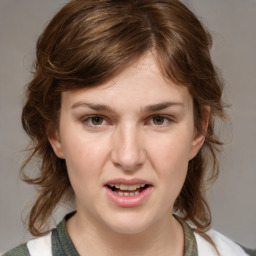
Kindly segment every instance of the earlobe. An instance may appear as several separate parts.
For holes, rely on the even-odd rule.
[[[59,133],[56,129],[52,134],[51,136],[48,136],[48,140],[50,143],[54,152],[55,152],[56,156],[62,159],[64,159],[64,155],[63,153],[62,146],[60,138]]]
[[[210,107],[208,106],[206,106],[204,111],[202,124],[203,132],[195,131],[194,136],[192,143],[191,152],[190,150],[189,160],[192,160],[197,154],[203,145],[205,140],[205,135],[207,132],[208,125],[209,121],[210,111]]]

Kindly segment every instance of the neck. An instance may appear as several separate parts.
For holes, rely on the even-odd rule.
[[[184,252],[184,233],[181,225],[173,216],[169,215],[164,217],[152,226],[139,233],[133,234],[125,234],[116,232],[103,225],[100,227],[94,222],[89,221],[79,214],[75,214],[67,223],[68,232],[76,248],[81,256],[101,256],[103,251],[105,256],[112,256],[144,255],[151,256],[159,255],[163,256],[167,255],[182,256]]]

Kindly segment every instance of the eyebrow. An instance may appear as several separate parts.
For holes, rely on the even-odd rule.
[[[103,104],[98,104],[83,102],[77,102],[71,106],[71,110],[72,109],[80,107],[87,107],[91,109],[96,111],[100,111],[110,113],[115,113],[115,110],[108,106]],[[179,106],[183,107],[184,105],[184,103],[180,102],[161,102],[163,103],[153,104],[149,105],[142,108],[141,111],[146,113],[149,112],[154,112],[166,109],[167,108],[173,106]]]
[[[106,112],[115,113],[115,111],[110,107],[106,105],[101,104],[97,104],[82,102],[78,102],[73,105],[72,105],[71,109],[77,108],[80,107],[87,107],[93,110],[97,111],[101,111]]]
[[[184,103],[180,102],[164,102],[162,103],[154,104],[146,106],[147,107],[142,108],[142,112],[154,112],[162,110],[172,106],[179,106],[183,107],[184,105]]]

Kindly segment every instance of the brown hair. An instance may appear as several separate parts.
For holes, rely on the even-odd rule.
[[[33,235],[39,236],[45,233],[45,226],[57,204],[62,200],[67,200],[72,191],[66,168],[65,161],[56,157],[48,141],[48,137],[58,126],[58,120],[61,103],[61,93],[68,90],[99,85],[114,75],[133,61],[149,51],[155,52],[156,59],[162,71],[163,75],[177,83],[188,87],[194,101],[194,116],[196,128],[203,133],[202,123],[205,106],[209,106],[211,110],[208,129],[205,133],[206,139],[203,147],[194,159],[190,161],[186,180],[181,192],[175,203],[175,209],[182,213],[183,219],[192,221],[196,226],[197,231],[203,233],[211,226],[211,214],[205,198],[205,183],[214,181],[218,174],[218,163],[216,159],[216,152],[221,143],[215,135],[214,128],[215,117],[224,118],[223,104],[221,100],[222,92],[222,85],[212,63],[209,51],[212,43],[211,37],[193,13],[178,0],[133,0],[127,1],[105,0],[73,0],[68,3],[55,15],[39,38],[37,44],[37,54],[33,79],[28,85],[27,94],[27,100],[22,113],[22,121],[24,129],[31,138],[33,143],[31,154],[22,168],[23,177],[26,182],[37,185],[39,189],[38,197],[30,213],[29,230]],[[24,168],[30,160],[35,157],[41,158],[40,175],[36,178],[30,178],[24,174]]]

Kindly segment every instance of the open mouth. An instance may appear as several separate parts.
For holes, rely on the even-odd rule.
[[[147,201],[151,194],[153,189],[153,185],[146,182],[144,180],[140,180],[136,179],[131,180],[115,179],[117,180],[109,181],[106,185],[105,183],[106,193],[107,197],[115,204],[120,207],[129,208],[137,207],[138,206],[142,205]]]
[[[131,185],[125,184],[110,184],[106,186],[113,191],[115,193],[120,196],[128,197],[140,195],[139,194],[142,192],[147,189],[150,185],[146,184],[135,184]]]

